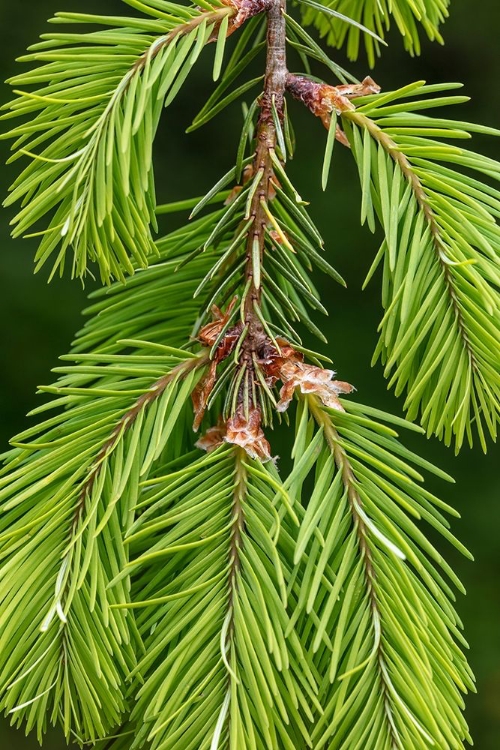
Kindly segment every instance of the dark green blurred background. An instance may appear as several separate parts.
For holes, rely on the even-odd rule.
[[[356,384],[360,401],[401,414],[401,402],[387,392],[380,368],[369,365],[376,338],[376,329],[380,316],[378,279],[362,294],[359,288],[377,248],[377,240],[359,226],[359,190],[352,158],[337,144],[329,191],[321,194],[319,182],[325,133],[319,121],[297,107],[292,107],[299,148],[290,168],[300,193],[312,202],[311,211],[323,233],[330,257],[348,282],[347,291],[318,278],[331,317],[322,323],[330,341],[328,350],[342,379]],[[467,713],[478,750],[500,749],[500,518],[498,452],[492,449],[487,458],[478,450],[464,450],[459,459],[435,440],[409,434],[405,442],[456,477],[456,486],[429,479],[429,487],[460,510],[463,519],[453,529],[474,553],[476,564],[467,563],[450,549],[443,549],[465,583],[469,595],[457,601],[471,647],[470,659],[478,680],[478,695],[468,698]],[[79,282],[55,281],[48,287],[45,272],[32,276],[33,240],[11,242],[8,229],[12,210],[0,213],[0,440],[2,445],[27,423],[23,415],[35,404],[35,385],[48,382],[58,355],[65,353],[79,324],[86,293]],[[498,0],[453,0],[451,17],[445,29],[446,47],[425,43],[422,58],[412,59],[404,53],[399,35],[391,34],[390,45],[373,77],[386,90],[424,77],[428,82],[462,81],[473,101],[454,111],[456,117],[500,126],[500,60],[499,56],[500,10]],[[174,200],[203,193],[234,163],[241,114],[238,105],[189,137],[183,131],[211,90],[212,82],[201,64],[161,126],[156,149],[156,171],[159,201]],[[133,12],[117,0],[0,0],[0,79],[6,78],[14,72],[14,59],[45,30],[45,20],[57,9],[118,13]],[[37,742],[1,724],[0,747],[4,750],[34,748]],[[492,156],[500,157],[500,142],[482,137],[475,147]],[[1,167],[0,180],[2,197],[15,173],[15,167]],[[45,746],[52,750],[65,746],[58,735],[50,735]],[[349,68],[360,78],[368,72],[363,60]],[[7,158],[8,145],[0,141],[0,164]],[[10,95],[6,86],[0,90],[0,101],[5,102]],[[335,58],[345,64],[342,53]]]

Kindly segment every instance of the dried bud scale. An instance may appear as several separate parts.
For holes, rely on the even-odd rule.
[[[262,326],[258,326],[254,334],[253,344],[255,359],[250,365],[247,375],[253,378],[251,391],[257,393],[257,404],[253,399],[249,402],[241,385],[235,400],[237,404],[235,412],[230,415],[226,423],[219,421],[217,427],[210,428],[196,445],[205,450],[211,450],[224,441],[244,448],[250,457],[268,461],[271,457],[271,450],[262,428],[262,412],[258,402],[263,398],[262,385],[254,370],[255,366],[259,368],[268,387],[272,389],[280,382],[282,383],[276,407],[277,412],[286,412],[297,389],[302,395],[315,394],[326,407],[343,410],[339,396],[353,392],[354,386],[334,379],[336,372],[305,363],[303,354],[297,351],[289,342],[282,338],[272,340],[266,335]],[[200,426],[204,416],[208,400],[217,380],[217,366],[232,354],[242,333],[243,327],[241,322],[227,330],[219,343],[207,373],[192,394],[195,417],[193,429],[197,430]],[[214,321],[205,325],[201,330],[199,336],[200,343],[213,347],[228,322],[237,301],[232,300],[225,313],[215,306],[212,310]],[[241,366],[249,364],[243,351]]]
[[[227,443],[239,446],[244,449],[251,458],[265,462],[271,459],[271,450],[270,445],[265,436],[261,425],[262,417],[261,412],[259,408],[252,408],[247,416],[243,407],[240,405],[234,415],[228,420],[224,439]]]
[[[366,77],[360,84],[344,84],[337,86],[332,86],[325,83],[318,83],[305,76],[288,74],[286,84],[288,92],[295,98],[300,101],[316,116],[320,118],[325,128],[329,129],[332,111],[339,115],[347,111],[354,111],[355,107],[350,100],[359,97],[380,92],[380,88],[371,77]],[[349,141],[338,124],[336,130],[336,139],[346,147],[350,147]]]

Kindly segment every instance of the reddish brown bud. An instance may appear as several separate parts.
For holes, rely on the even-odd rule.
[[[339,113],[350,110],[355,110],[354,106],[346,96],[339,92],[337,88],[324,83],[320,83],[312,80],[304,76],[298,76],[291,74],[287,74],[286,85],[287,89],[294,97],[300,101],[315,115],[322,118],[326,115],[329,115],[334,109]]]
[[[300,391],[304,394],[314,393],[319,397],[325,406],[344,411],[338,397],[341,393],[351,393],[355,388],[351,385],[342,381],[333,380],[335,375],[334,371],[298,362],[289,361],[284,364],[280,372],[280,376],[283,383],[280,393],[280,400],[277,406],[278,411],[286,411],[293,397],[296,388],[300,388]]]
[[[198,337],[199,341],[207,346],[213,346],[224,328],[227,324],[237,301],[237,297],[234,297],[229,304],[224,314],[216,305],[213,305],[211,310],[214,320],[201,328]]]
[[[241,192],[243,188],[242,185],[235,185],[231,190],[224,202],[224,205],[227,206],[231,205],[237,198],[238,196]]]
[[[226,432],[226,426],[222,420],[219,420],[219,423],[215,426],[209,428],[205,433],[195,444],[196,447],[209,453],[213,451],[224,443],[224,439]]]
[[[265,462],[271,459],[271,452],[270,445],[265,436],[261,426],[261,413],[259,408],[253,408],[249,410],[248,420],[246,419],[243,407],[241,405],[237,411],[228,421],[225,442],[239,446],[243,448],[251,458],[258,459]]]
[[[282,234],[281,234],[274,229],[273,229],[269,231],[269,235],[273,241],[280,245],[284,244],[284,236],[287,240],[286,235]]]
[[[259,364],[262,368],[265,374],[268,385],[273,386],[281,377],[281,368],[289,361],[298,362],[303,360],[303,355],[295,350],[285,339],[278,337],[276,340],[277,348],[273,343],[268,342],[259,360]]]
[[[201,425],[206,409],[208,400],[215,384],[217,375],[216,372],[217,362],[214,358],[210,364],[210,367],[207,373],[193,391],[191,396],[193,405],[194,415],[193,430],[197,431]]]
[[[371,77],[366,77],[360,84],[346,84],[338,86],[332,86],[314,81],[304,76],[298,76],[288,73],[286,81],[287,90],[297,99],[303,103],[314,115],[320,117],[326,128],[330,128],[331,114],[334,110],[338,114],[354,110],[355,106],[350,100],[357,97],[380,92],[380,88]],[[349,143],[343,131],[337,125],[336,138],[345,145],[349,147]]]
[[[381,87],[368,75],[360,84],[346,84],[335,87],[336,91],[342,95],[350,99],[367,95],[380,93]]]

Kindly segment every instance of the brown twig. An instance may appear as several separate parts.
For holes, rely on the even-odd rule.
[[[287,0],[271,0],[267,15],[267,51],[264,89],[260,99],[260,112],[256,133],[256,149],[253,164],[253,174],[263,171],[260,182],[251,202],[250,215],[253,219],[246,246],[245,282],[249,287],[244,304],[245,324],[248,328],[239,364],[246,367],[245,376],[241,385],[241,402],[244,398],[244,394],[252,394],[255,377],[254,369],[255,355],[267,339],[262,324],[255,312],[255,306],[261,303],[261,289],[260,280],[254,277],[254,259],[257,252],[259,257],[259,265],[263,264],[266,231],[268,220],[264,207],[275,194],[275,177],[271,155],[277,144],[277,134],[273,114],[273,108],[280,122],[284,119],[284,96],[287,72],[286,63],[286,25],[284,15]],[[253,408],[259,407],[250,395],[251,404]]]
[[[276,147],[277,137],[273,116],[273,105],[281,122],[283,117],[284,96],[287,72],[286,65],[286,29],[283,15],[286,0],[274,0],[268,12],[267,49],[266,67],[264,89],[260,101],[260,112],[256,134],[256,149],[253,165],[253,174],[262,169],[262,178],[251,203],[250,216],[254,219],[247,243],[245,281],[251,280],[252,284],[250,292],[247,297],[245,309],[248,323],[255,317],[253,307],[255,302],[259,303],[261,296],[260,285],[255,285],[253,262],[253,254],[254,240],[259,243],[261,262],[263,257],[264,243],[268,219],[262,206],[262,201],[267,201],[274,195],[274,171],[270,152]]]

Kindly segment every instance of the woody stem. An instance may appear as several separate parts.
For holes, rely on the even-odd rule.
[[[253,197],[250,209],[250,215],[253,220],[247,239],[246,252],[245,279],[247,292],[244,304],[244,321],[249,330],[242,350],[241,365],[246,365],[246,377],[251,378],[254,367],[253,357],[264,334],[261,322],[255,312],[255,305],[260,306],[261,296],[261,286],[260,271],[264,258],[266,228],[268,220],[264,207],[274,194],[273,183],[274,173],[271,155],[277,144],[277,136],[273,110],[279,121],[283,120],[285,86],[287,73],[286,62],[286,22],[283,14],[286,8],[286,0],[271,0],[267,14],[267,52],[264,89],[260,99],[260,111],[256,134],[256,147],[253,165],[253,173],[263,172],[258,187]]]

